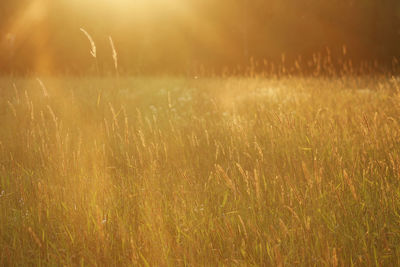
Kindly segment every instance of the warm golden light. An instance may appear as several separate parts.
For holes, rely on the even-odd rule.
[[[400,192],[400,0],[305,1],[281,0],[0,0],[0,266],[315,266],[347,266],[358,265],[400,266]]]
[[[18,43],[29,42],[32,48],[30,52],[35,58],[33,64],[33,71],[38,71],[49,72],[51,68],[51,49],[45,45],[49,37],[48,34],[48,26],[44,23],[48,13],[48,0],[35,0],[32,1],[16,15],[16,19],[7,27],[8,36],[12,36],[12,46],[9,47],[10,53],[14,53],[14,50],[18,50],[14,46],[18,45]],[[31,34],[30,38],[27,37]]]
[[[128,15],[133,13],[142,12],[146,13],[142,15],[152,16],[160,11],[167,12],[171,9],[178,9],[187,4],[187,1],[179,0],[97,0],[87,0],[85,1],[74,0],[66,2],[75,6],[75,8],[82,9],[88,8],[93,10],[100,9],[107,9],[110,13],[119,12],[121,13],[118,15]]]
[[[324,53],[329,47],[332,57],[342,56],[342,45],[348,47],[347,56],[351,56],[358,60],[368,57],[378,57],[391,60],[391,55],[397,54],[398,47],[396,43],[398,36],[396,25],[391,20],[400,17],[399,13],[385,16],[391,12],[383,6],[379,12],[378,5],[359,1],[355,4],[336,5],[332,3],[319,3],[315,0],[310,0],[315,4],[292,4],[291,0],[247,2],[243,0],[129,0],[30,0],[24,5],[8,0],[2,0],[10,5],[10,10],[0,9],[0,16],[8,17],[0,27],[1,49],[4,55],[0,55],[0,62],[10,70],[16,65],[32,70],[53,69],[53,64],[64,71],[73,69],[78,72],[89,69],[92,62],[83,48],[83,39],[79,29],[84,28],[92,35],[99,50],[98,65],[113,65],[111,57],[103,52],[109,48],[108,36],[112,36],[119,49],[121,69],[155,69],[184,71],[192,66],[206,65],[218,69],[242,67],[249,64],[252,58],[261,63],[265,60],[279,64],[284,53],[287,63],[314,61],[314,53]],[[395,41],[389,42],[391,36],[396,36]],[[10,52],[10,44],[14,44],[14,48]],[[300,54],[304,61],[299,60]]]

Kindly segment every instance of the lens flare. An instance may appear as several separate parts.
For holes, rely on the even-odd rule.
[[[46,44],[49,38],[48,31],[48,26],[46,23],[46,18],[48,13],[49,1],[47,0],[34,0],[17,14],[12,22],[7,26],[8,38],[9,36],[8,49],[10,50],[10,54],[13,54],[21,48],[24,44],[28,43],[30,48],[32,48],[30,52],[32,57],[32,71],[37,72],[51,72],[51,49]]]

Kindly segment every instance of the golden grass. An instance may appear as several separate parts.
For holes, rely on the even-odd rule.
[[[286,79],[238,78],[214,79],[164,78],[120,78],[120,92],[113,91],[115,80],[104,78],[45,78],[41,80],[1,78],[0,119],[0,262],[4,265],[145,265],[155,266],[252,265],[398,265],[400,257],[400,179],[400,99],[397,90],[398,78],[382,77],[346,77],[334,79],[300,78]]]

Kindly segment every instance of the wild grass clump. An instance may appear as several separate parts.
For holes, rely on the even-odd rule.
[[[34,80],[1,78],[0,108],[0,262],[4,265],[142,265],[146,266],[183,265],[332,265],[400,265],[400,190],[400,101],[397,78],[381,77],[376,79],[349,77],[325,79],[299,77],[294,79],[228,78],[224,79],[152,78],[121,78],[119,94],[110,93],[114,81],[104,78],[66,78]]]

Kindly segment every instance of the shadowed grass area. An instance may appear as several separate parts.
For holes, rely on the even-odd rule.
[[[6,265],[169,265],[332,265],[400,265],[400,106],[399,81],[390,77],[319,79],[176,78],[120,78],[118,92],[114,80],[105,78],[45,78],[41,81],[3,77],[0,81],[0,262]]]

